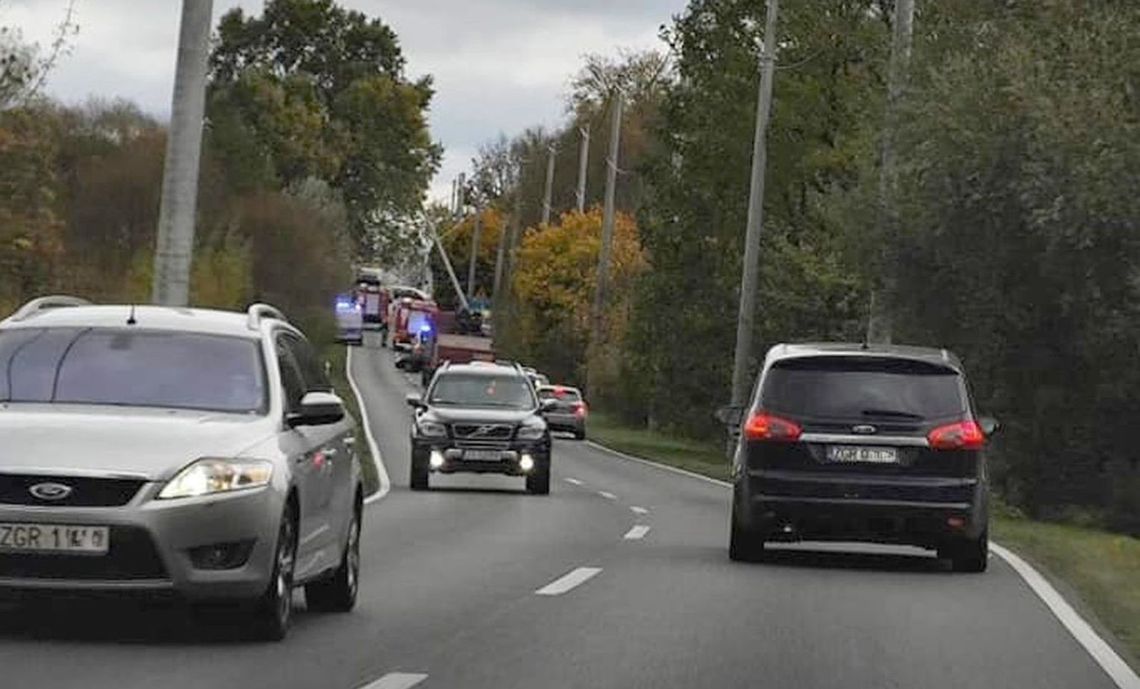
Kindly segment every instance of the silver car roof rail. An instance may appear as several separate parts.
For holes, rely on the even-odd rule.
[[[259,330],[262,322],[265,318],[273,319],[288,323],[288,320],[280,310],[268,304],[262,303],[255,303],[249,307],[247,311],[248,317],[248,327],[252,330]]]
[[[9,319],[14,322],[22,321],[40,312],[57,308],[88,306],[92,303],[81,298],[64,295],[50,295],[33,299],[28,302],[18,309]]]

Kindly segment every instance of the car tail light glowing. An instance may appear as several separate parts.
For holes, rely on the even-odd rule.
[[[575,404],[574,411],[575,417],[582,418],[586,416],[588,411],[585,403],[581,402]]]
[[[794,422],[760,411],[749,417],[744,429],[745,436],[750,440],[756,440],[776,442],[793,442],[798,440],[802,433],[802,428]]]
[[[985,435],[977,422],[970,420],[942,426],[930,431],[927,438],[931,448],[938,450],[978,450],[983,448],[985,444]]]

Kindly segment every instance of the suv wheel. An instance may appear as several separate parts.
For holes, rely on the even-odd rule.
[[[988,546],[988,529],[984,529],[978,539],[961,542],[939,551],[939,556],[950,559],[953,571],[968,573],[981,573],[986,571],[989,557]]]
[[[275,550],[273,572],[265,592],[255,604],[253,625],[258,637],[266,640],[279,641],[285,639],[291,622],[293,582],[297,541],[296,521],[292,506],[288,504],[282,516]]]
[[[737,521],[735,503],[731,510],[729,557],[732,561],[743,562],[759,562],[766,559],[765,544],[764,540],[754,533],[741,526]]]
[[[306,585],[305,594],[309,609],[322,612],[348,612],[352,610],[356,602],[359,583],[361,518],[361,505],[358,500],[354,507],[344,551],[340,565],[330,578]]]
[[[538,495],[548,495],[550,491],[550,476],[551,468],[550,459],[537,462],[532,473],[526,476],[526,488],[528,493]]]
[[[417,453],[413,452],[410,463],[410,475],[409,484],[412,491],[422,491],[429,489],[429,469],[427,457],[417,456]]]

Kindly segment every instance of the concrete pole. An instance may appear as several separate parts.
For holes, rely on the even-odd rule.
[[[497,302],[500,294],[508,236],[507,227],[507,218],[504,213],[501,218],[499,237],[496,259],[492,295],[492,299]]]
[[[593,374],[600,346],[604,343],[604,309],[607,295],[615,221],[615,208],[616,186],[619,157],[624,94],[619,88],[614,90],[611,128],[607,164],[607,174],[604,201],[602,234],[596,283],[595,297],[592,311],[591,350],[587,368],[588,380],[588,390],[592,395],[596,394],[596,379]]]
[[[481,242],[481,238],[483,214],[483,209],[481,203],[476,205],[476,212],[471,242],[471,247],[468,276],[467,285],[467,296],[469,301],[475,299],[476,284],[477,260]]]
[[[732,386],[732,404],[745,405],[752,387],[749,373],[754,325],[756,297],[759,275],[760,242],[763,225],[763,209],[767,152],[766,138],[772,95],[777,43],[777,20],[779,0],[768,0],[763,51],[761,55],[761,77],[758,99],[744,255]]]
[[[888,101],[881,146],[881,160],[879,184],[879,230],[885,246],[889,245],[889,238],[895,225],[896,214],[895,201],[897,184],[895,138],[898,123],[897,112],[906,84],[913,41],[914,0],[895,0],[894,28],[888,76]],[[890,318],[888,298],[882,291],[890,292],[894,279],[894,268],[885,252],[880,258],[882,283],[875,285],[872,290],[866,336],[866,343],[890,343],[892,339],[892,324]]]
[[[151,300],[156,304],[170,306],[187,306],[189,302],[190,274],[194,243],[199,170],[204,116],[210,29],[212,18],[212,0],[183,0],[170,129],[167,143],[154,264]]]
[[[544,196],[542,212],[542,225],[549,225],[552,209],[552,197],[555,168],[556,152],[555,146],[551,145],[548,149],[548,161],[546,174]]]
[[[591,134],[589,124],[579,129],[581,135],[579,161],[579,170],[576,199],[576,208],[579,213],[583,213],[585,208],[588,170],[590,138]]]

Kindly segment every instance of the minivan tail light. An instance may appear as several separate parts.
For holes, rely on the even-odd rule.
[[[986,438],[979,424],[971,420],[942,426],[931,430],[927,437],[930,447],[937,450],[979,450],[984,447]]]
[[[802,428],[794,422],[760,411],[751,415],[745,424],[744,433],[747,439],[774,442],[793,442],[798,440],[802,434]]]

